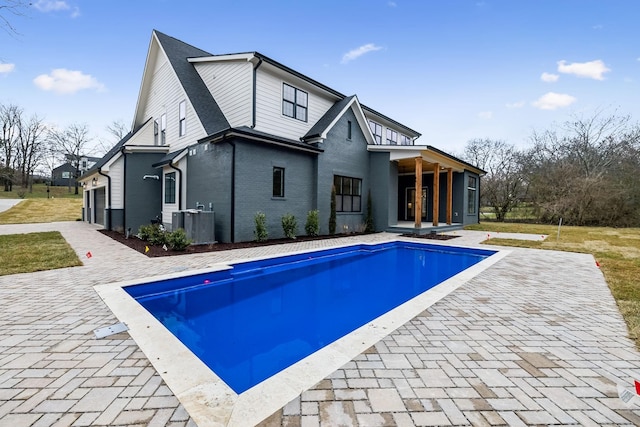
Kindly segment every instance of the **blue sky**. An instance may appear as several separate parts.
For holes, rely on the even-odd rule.
[[[461,152],[467,141],[474,138],[500,139],[521,146],[527,146],[533,130],[543,130],[577,115],[591,116],[597,111],[630,115],[640,121],[640,31],[637,24],[640,2],[633,0],[604,1],[596,0],[488,0],[466,1],[396,0],[254,1],[102,0],[32,0],[33,5],[21,16],[5,15],[20,34],[12,35],[0,28],[0,103],[17,103],[28,113],[37,113],[60,127],[73,123],[87,123],[95,140],[109,140],[105,127],[115,120],[132,121],[152,28],[215,54],[258,51],[345,94],[357,94],[362,103],[423,133],[419,141],[453,153]]]

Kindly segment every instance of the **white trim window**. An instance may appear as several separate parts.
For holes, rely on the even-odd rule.
[[[285,83],[283,83],[283,90],[282,113],[285,116],[297,119],[298,120],[306,122],[307,121],[308,103],[308,93],[303,91]]]
[[[400,145],[412,145],[411,139],[407,135],[401,134],[400,135]]]
[[[160,119],[160,145],[165,145],[166,143],[166,114],[162,114],[162,115]]]
[[[389,128],[387,128],[386,143],[389,145],[397,145],[398,143],[398,133],[395,131]]]
[[[181,101],[179,105],[179,136],[183,136],[186,135],[186,101]]]
[[[476,204],[477,182],[477,178],[472,176],[468,176],[467,195],[467,204],[468,202],[467,213],[470,214],[476,214]]]
[[[154,120],[154,145],[159,145],[159,137],[160,119],[158,118]]]
[[[378,145],[382,144],[382,126],[379,124],[375,122],[370,120],[369,123],[370,128],[372,133],[374,137],[375,144],[379,144]]]

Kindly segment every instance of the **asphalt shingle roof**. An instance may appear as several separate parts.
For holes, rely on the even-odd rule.
[[[307,133],[303,138],[303,140],[307,140],[313,138],[319,137],[336,118],[342,111],[345,107],[356,95],[351,95],[353,96],[346,97],[337,102],[331,107],[327,111],[313,126]]]

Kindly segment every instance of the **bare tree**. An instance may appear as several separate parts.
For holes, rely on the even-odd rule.
[[[471,163],[484,170],[487,174],[482,178],[481,192],[480,196],[482,205],[489,206],[493,209],[497,221],[504,221],[507,215],[526,194],[526,184],[520,162],[521,154],[514,146],[503,141],[487,139],[476,139],[468,142],[461,157]]]
[[[12,18],[24,16],[31,3],[26,0],[0,0],[0,27],[4,29],[8,34],[13,35],[18,34],[16,27],[12,23]]]
[[[49,139],[54,150],[67,159],[73,166],[75,170],[74,177],[76,179],[75,190],[75,194],[78,194],[78,187],[77,180],[80,175],[81,160],[85,153],[88,143],[92,140],[89,136],[89,130],[87,124],[72,124],[63,130],[53,130],[49,132]]]
[[[21,179],[21,186],[24,188],[31,188],[33,173],[38,165],[45,148],[46,141],[45,137],[46,127],[42,118],[34,114],[27,120],[21,120],[19,123],[18,148],[19,168]]]
[[[22,109],[16,105],[12,104],[6,105],[0,104],[0,124],[2,131],[0,138],[0,180],[4,185],[4,191],[12,191],[12,187],[14,178],[19,129],[19,124],[22,119]]]
[[[544,221],[556,221],[561,217],[565,223],[579,225],[627,225],[640,219],[640,201],[636,189],[640,184],[637,172],[637,155],[640,142],[640,132],[637,125],[632,125],[630,116],[605,115],[600,111],[588,117],[577,116],[554,129],[541,132],[534,132],[532,138],[534,145],[527,154],[525,162],[531,189],[530,193],[539,218]]]
[[[106,153],[118,142],[128,134],[129,128],[122,119],[118,119],[111,122],[105,129],[113,138],[108,140],[100,138],[97,143],[95,148],[102,154]]]

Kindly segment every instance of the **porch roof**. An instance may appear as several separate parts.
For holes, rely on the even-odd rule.
[[[462,172],[466,170],[482,175],[487,172],[473,165],[432,146],[426,145],[368,145],[367,150],[374,152],[390,152],[390,160],[398,163],[399,172],[404,173],[415,172],[415,159],[421,157],[425,163],[432,164],[439,164],[441,168],[446,169],[450,168],[456,172]]]

